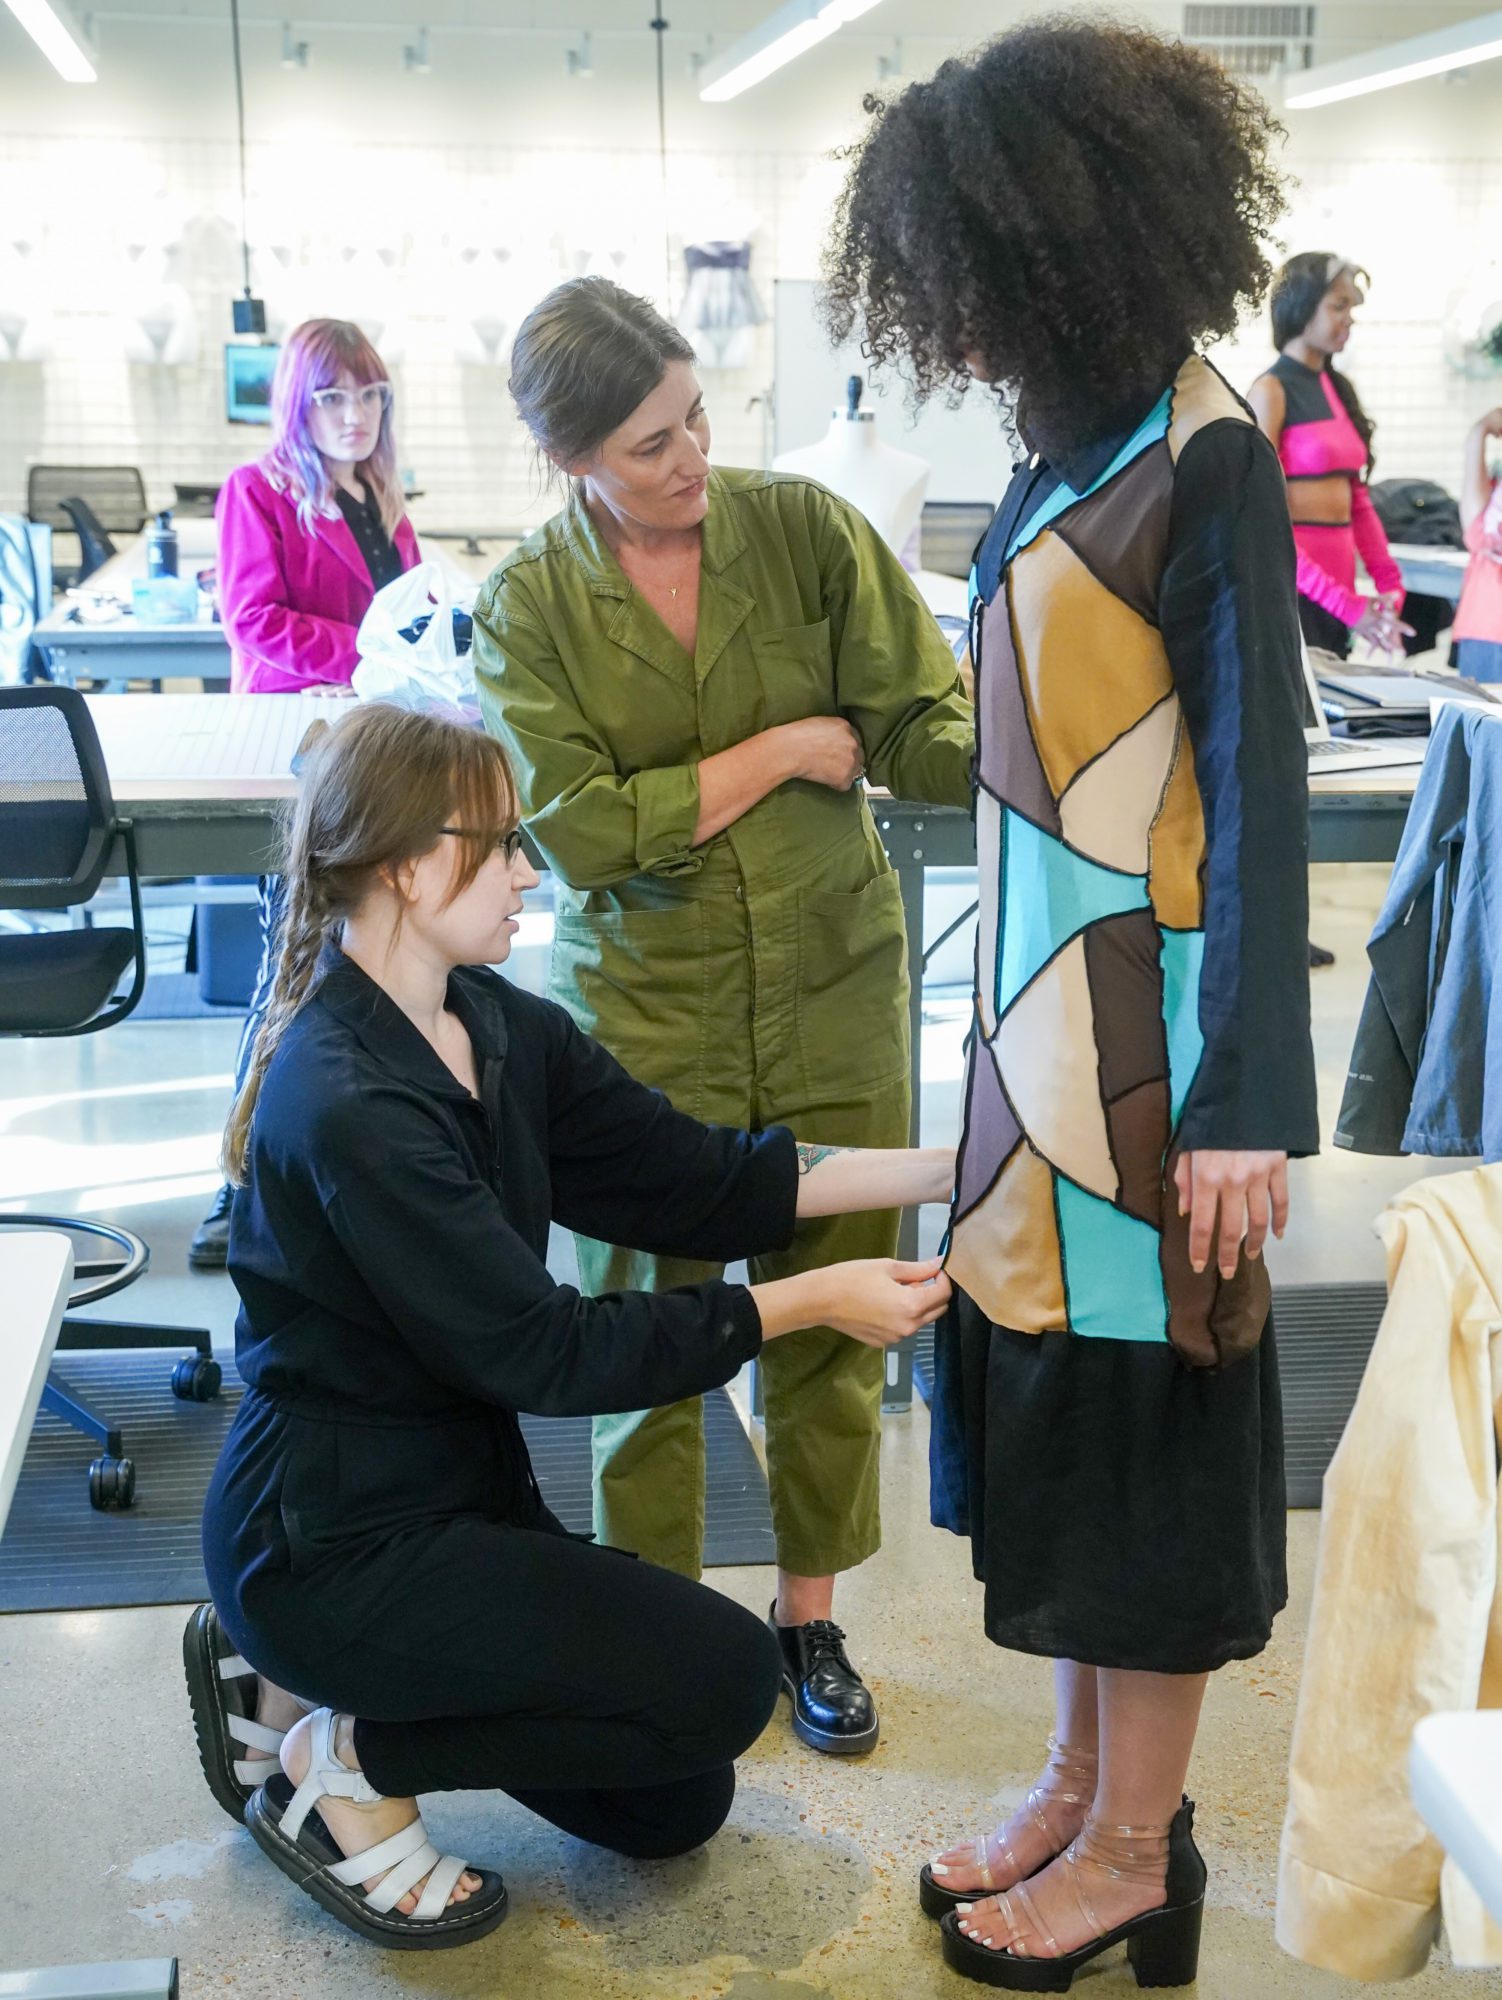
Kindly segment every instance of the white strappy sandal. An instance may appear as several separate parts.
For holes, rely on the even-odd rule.
[[[238,1824],[243,1823],[244,1807],[257,1785],[275,1772],[284,1733],[254,1720],[256,1670],[233,1650],[211,1603],[196,1607],[183,1634],[183,1658],[201,1764],[213,1797]],[[236,1745],[268,1753],[266,1760],[235,1755]]]
[[[334,1712],[322,1707],[311,1714],[312,1758],[307,1775],[295,1790],[283,1772],[269,1779],[250,1796],[244,1822],[263,1852],[322,1907],[367,1941],[395,1949],[442,1949],[468,1943],[493,1931],[507,1915],[508,1894],[500,1875],[451,1855],[441,1855],[429,1840],[420,1814],[396,1833],[354,1856],[346,1856],[315,1809],[321,1797],[345,1798],[364,1805],[382,1797],[359,1772],[348,1769],[334,1754]],[[468,1899],[450,1906],[448,1898],[465,1870],[480,1878],[480,1886]],[[427,1875],[416,1909],[409,1916],[394,1908]],[[378,1875],[382,1879],[366,1894],[361,1884]]]

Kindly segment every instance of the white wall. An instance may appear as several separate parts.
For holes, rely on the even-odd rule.
[[[651,43],[598,36],[593,80],[564,78],[561,38],[432,34],[432,74],[409,76],[399,66],[405,24],[345,31],[298,26],[314,46],[308,71],[282,70],[277,22],[246,27],[252,236],[261,249],[255,282],[283,318],[333,311],[380,323],[402,397],[402,454],[428,495],[415,510],[419,525],[500,528],[538,520],[550,507],[507,405],[504,362],[460,358],[478,317],[511,322],[559,276],[598,267],[660,297],[666,285]],[[0,510],[18,506],[31,460],[139,462],[152,484],[213,479],[260,447],[261,434],[224,424],[219,356],[239,278],[232,89],[223,12],[153,21],[98,15],[102,82],[89,90],[58,84],[0,9],[0,353],[19,314],[34,360],[0,360]],[[1382,474],[1422,473],[1455,483],[1460,437],[1475,411],[1502,396],[1502,383],[1471,383],[1447,371],[1442,354],[1445,302],[1475,266],[1502,253],[1502,62],[1457,83],[1427,83],[1318,112],[1289,114],[1288,163],[1300,180],[1284,235],[1288,248],[1338,247],[1372,268],[1373,294],[1348,362],[1378,420]],[[881,40],[835,39],[729,107],[701,106],[686,73],[687,36],[672,42],[668,217],[675,274],[684,234],[751,234],[755,276],[769,304],[773,278],[814,276],[838,170],[828,150],[857,129]],[[772,346],[764,331],[748,368],[707,377],[721,459],[759,462]],[[174,284],[182,361],[149,362],[137,319]],[[1267,359],[1260,325],[1217,358],[1243,385]],[[970,32],[903,40],[909,73],[927,70]],[[1465,8],[1365,7],[1392,34]],[[962,0],[935,0],[917,17],[964,28]],[[727,31],[765,10],[761,0],[717,11]],[[1351,23],[1357,10],[1330,5],[1321,18]],[[709,0],[674,21],[715,18]],[[597,26],[621,14],[600,4]]]

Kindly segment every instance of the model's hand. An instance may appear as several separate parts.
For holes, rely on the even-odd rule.
[[[1475,434],[1483,438],[1493,437],[1502,439],[1502,405],[1499,405],[1479,418],[1474,427]]]
[[[856,730],[840,716],[818,716],[786,726],[793,739],[796,776],[838,791],[848,791],[860,780],[864,769],[864,749]]]
[[[942,1269],[942,1260],[936,1258],[919,1263],[886,1259],[860,1260],[830,1267],[821,1274],[830,1287],[826,1323],[862,1343],[885,1349],[938,1320],[947,1306],[952,1288]]]
[[[1243,1240],[1248,1258],[1260,1256],[1270,1225],[1275,1236],[1282,1237],[1288,1218],[1287,1152],[1202,1150],[1181,1154],[1174,1173],[1181,1215],[1190,1217],[1189,1254],[1192,1269],[1203,1272],[1213,1252],[1222,1278],[1234,1277]]]

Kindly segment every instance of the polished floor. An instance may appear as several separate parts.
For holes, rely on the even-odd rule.
[[[838,1613],[880,1699],[885,1732],[876,1754],[856,1764],[822,1759],[796,1743],[782,1713],[744,1761],[732,1822],[706,1851],[673,1864],[627,1865],[560,1836],[502,1798],[448,1795],[429,1805],[434,1835],[506,1873],[513,1913],[496,1936],[462,1953],[401,1957],[370,1952],[299,1896],[211,1801],[197,1770],[178,1656],[182,1608],[0,1618],[0,1967],[176,1954],[186,1999],[326,2000],[411,1993],[498,1996],[498,2000],[922,2000],[974,1990],[943,1967],[912,1888],[918,1866],[935,1847],[991,1821],[1020,1797],[1038,1761],[1049,1718],[1047,1668],[986,1643],[963,1545],[927,1527],[927,1417],[921,1406],[885,1422],[884,1550],[842,1585]],[[233,1297],[226,1282],[185,1272],[184,1242],[214,1183],[212,1164],[235,1037],[224,1022],[127,1025],[88,1043],[5,1045],[0,1061],[0,1205],[116,1212],[153,1242],[155,1267],[130,1304],[230,1336]],[[1198,1993],[1208,2000],[1325,2000],[1348,1987],[1282,1956],[1271,1932],[1276,1852],[1318,1517],[1291,1516],[1293,1601],[1266,1656],[1216,1677],[1191,1778],[1212,1883]],[[1280,1278],[1381,1276],[1370,1217],[1419,1165],[1329,1155],[1295,1169],[1295,1223],[1272,1261]],[[1341,956],[1315,983],[1325,1129],[1331,1125],[1363,978],[1359,948],[1382,883],[1379,870],[1316,870],[1316,934]],[[957,1033],[941,1019],[926,1036],[926,1123],[935,1138],[954,1117]],[[1455,1973],[1440,1957],[1405,1993],[1468,2000],[1498,1993],[1498,1975]],[[766,1571],[716,1570],[710,1580],[759,1612],[769,1596]],[[1137,1991],[1119,1956],[1075,1989],[1100,1998]]]

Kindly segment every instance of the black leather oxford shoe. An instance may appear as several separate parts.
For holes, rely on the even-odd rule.
[[[768,1619],[782,1647],[784,1691],[791,1697],[793,1729],[801,1740],[819,1752],[855,1755],[871,1751],[878,1741],[880,1725],[874,1699],[844,1651],[844,1632],[831,1621],[820,1620],[785,1628],[775,1622],[775,1605]]]

